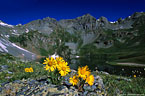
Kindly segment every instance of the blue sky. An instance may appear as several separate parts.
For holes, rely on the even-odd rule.
[[[141,11],[145,12],[145,0],[0,0],[0,20],[1,20],[9,24],[15,25],[21,23],[21,24],[25,24],[33,20],[41,19],[49,16],[58,20],[63,19],[72,19],[83,15],[87,13],[89,13],[93,16],[97,18],[103,16],[107,17],[109,21],[115,21],[119,18],[121,17],[124,18],[134,13],[135,12],[141,12]]]

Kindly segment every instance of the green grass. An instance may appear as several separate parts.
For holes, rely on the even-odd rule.
[[[11,81],[9,82],[16,80],[20,80],[24,78],[26,79],[29,78],[33,78],[35,79],[40,77],[47,76],[48,72],[44,70],[43,66],[44,68],[43,64],[38,63],[34,62],[23,62],[14,58],[14,57],[11,59],[6,58],[9,56],[6,54],[1,54],[0,57],[0,65],[7,65],[8,67],[8,69],[4,71],[0,72],[0,83],[6,82]],[[35,72],[30,73],[26,73],[24,69],[26,68],[30,68],[28,67],[32,67],[34,71]],[[8,71],[12,72],[12,74],[9,74]],[[9,77],[10,77],[10,79],[6,78]]]
[[[120,96],[116,94],[118,93],[123,94],[145,94],[145,85],[144,81],[145,83],[145,78],[138,77],[136,78],[122,77],[114,75],[112,75],[98,74],[102,77],[105,87],[106,91],[107,89],[108,96],[115,96],[113,95],[118,96]],[[129,79],[132,81],[128,81],[122,78],[125,78],[129,80]]]
[[[141,52],[135,51],[131,52],[119,52],[114,54],[114,55],[117,59],[112,62],[119,62],[117,63],[122,62],[127,62],[132,63],[145,64],[145,58],[144,60],[145,56],[145,52],[143,51]]]
[[[116,62],[128,62],[132,63],[145,64],[145,58],[144,60],[145,56],[140,56],[136,57],[128,58],[116,60]]]
[[[48,53],[50,53],[46,50],[42,48],[40,48],[40,54],[43,56],[48,56]]]
[[[44,65],[39,63],[33,62],[23,62],[10,55],[6,54],[0,54],[0,65],[8,65],[8,71],[3,71],[1,72],[0,73],[0,84],[7,81],[11,82],[15,80],[20,80],[24,78],[26,78],[24,79],[30,78],[34,79],[46,76],[48,75],[48,72],[44,70],[43,66]],[[114,95],[116,96],[117,93],[126,94],[145,94],[145,78],[138,77],[136,78],[122,77],[114,75],[107,75],[100,73],[97,74],[102,77],[105,88],[107,92],[108,96],[112,96]],[[24,68],[27,68],[31,67],[35,70],[34,71],[33,73],[26,73],[24,70]],[[127,81],[124,79],[122,78],[126,78],[131,80],[132,81]],[[7,72],[9,71],[12,72],[14,73],[10,74]],[[5,78],[7,77],[12,77],[9,79]],[[116,91],[119,90],[119,92]]]

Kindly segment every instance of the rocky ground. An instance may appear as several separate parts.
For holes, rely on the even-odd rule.
[[[63,82],[59,85],[55,85],[51,83],[48,79],[48,73],[47,71],[43,69],[43,65],[38,63],[39,64],[35,63],[26,62],[26,63],[18,61],[16,63],[15,59],[14,61],[8,61],[11,60],[6,57],[10,57],[6,55],[2,55],[0,60],[0,96],[95,96],[99,95],[100,96],[104,96],[107,94],[105,90],[105,85],[104,87],[103,79],[98,75],[98,71],[94,71],[92,74],[94,75],[95,80],[93,85],[91,86],[87,85],[89,84],[84,84],[83,89],[83,91],[79,92],[77,86],[72,86],[69,82],[69,78],[73,76],[76,72],[76,71],[71,69],[71,73],[64,77]],[[32,66],[34,68],[34,72],[30,73],[25,72],[24,70],[25,66],[26,66],[30,65],[28,66]],[[27,63],[29,64],[27,65]],[[20,77],[22,78],[19,78]]]
[[[47,79],[48,78],[41,78],[34,80],[29,78],[29,79],[16,80],[12,82],[6,82],[1,84],[0,91],[0,95],[3,96],[106,96],[106,92],[104,86],[103,81],[100,76],[95,76],[95,80],[94,85],[90,86],[89,87],[86,83],[84,86],[84,91],[80,93],[76,87],[77,86],[72,86],[68,81],[69,78],[67,76],[64,81],[60,86],[54,85],[48,82]]]
[[[62,85],[54,85],[48,81],[48,71],[44,70],[44,66],[40,63],[36,62],[23,62],[16,59],[15,61],[15,58],[8,55],[0,55],[0,96],[107,96],[118,96],[121,94],[144,94],[145,92],[145,78],[141,77],[140,77],[136,74],[135,73],[134,77],[129,77],[118,75],[109,74],[109,73],[101,71],[95,71],[91,72],[94,76],[95,77],[95,81],[93,85],[89,87],[86,83],[83,88],[84,90],[83,92],[78,91],[78,90],[77,86],[72,86],[69,82],[69,77],[73,77],[71,76],[74,75],[76,71],[75,70],[71,70],[70,74],[66,76],[61,84]],[[27,67],[32,67],[34,70],[34,72],[30,73],[25,72],[24,69]]]

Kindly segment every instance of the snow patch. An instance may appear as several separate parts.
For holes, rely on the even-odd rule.
[[[22,24],[18,24],[15,26],[22,26]]]
[[[13,30],[13,32],[17,32],[17,30]]]
[[[100,19],[97,19],[97,21],[100,21]]]
[[[0,47],[0,51],[3,52],[3,51]]]
[[[20,47],[13,43],[11,44],[16,47],[17,47],[17,48],[26,52],[30,53],[32,53],[27,50]]]
[[[30,32],[29,31],[29,29],[26,29],[26,33]]]
[[[15,27],[12,25],[7,24],[2,22],[0,22],[0,25],[13,28]]]
[[[11,30],[14,32],[11,34],[15,35],[19,36],[19,35],[17,31],[18,30],[13,30],[15,29]]]
[[[6,40],[2,38],[1,40],[4,41],[2,43],[7,46],[10,46],[11,43]]]
[[[19,34],[17,33],[13,33],[11,34],[19,36]]]
[[[6,39],[7,38],[11,37],[9,35],[5,35]]]
[[[0,40],[0,46],[4,51],[8,52],[7,48],[6,50],[7,47],[3,44],[2,43]]]
[[[110,23],[116,23],[116,21],[112,22],[111,20]]]

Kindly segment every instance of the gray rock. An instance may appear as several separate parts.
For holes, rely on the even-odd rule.
[[[94,85],[91,86],[94,91],[97,87]]]
[[[38,81],[34,80],[32,80],[27,83],[31,85],[36,83]]]
[[[12,82],[16,83],[21,83],[21,81],[19,80],[16,80]]]
[[[10,82],[3,82],[5,83],[1,83],[2,88],[3,87]]]
[[[13,72],[8,71],[8,74],[13,74]]]
[[[87,96],[88,92],[89,91],[85,91],[83,94],[83,96]]]
[[[64,82],[64,83],[69,86],[72,84],[67,81]]]
[[[3,65],[0,67],[4,70],[8,69],[8,65]]]
[[[100,71],[100,73],[107,75],[109,75],[109,73],[108,72]]]
[[[69,85],[70,87],[68,88],[64,85],[57,86],[52,84],[46,84],[41,82],[41,81],[39,82],[35,80],[29,79],[24,79],[22,80],[16,80],[12,83],[9,83],[5,84],[4,90],[7,89],[5,90],[10,89],[14,89],[14,86],[18,84],[19,84],[20,87],[19,88],[17,92],[17,96],[23,95],[26,96],[24,95],[28,96],[32,96],[33,94],[37,96],[48,96],[46,95],[51,96],[61,96],[59,95],[68,96],[92,96],[92,94],[94,95],[93,91],[94,93],[96,90],[100,91],[104,89],[96,89],[96,86],[95,85],[91,86],[87,86],[89,85],[87,84],[84,85],[85,92],[78,92],[78,88],[77,90],[74,86]],[[68,79],[67,77],[66,80]],[[91,95],[90,93],[91,91]]]
[[[88,96],[97,96],[97,93],[95,92],[90,92]]]
[[[84,85],[84,87],[83,87],[85,91],[92,91],[95,90],[91,88],[91,86]]]
[[[2,89],[0,86],[0,91],[1,93]]]

